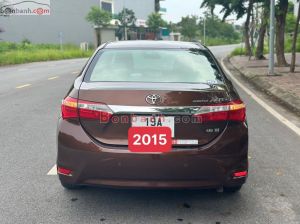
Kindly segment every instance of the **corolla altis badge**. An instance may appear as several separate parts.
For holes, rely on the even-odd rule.
[[[145,97],[147,98],[145,99],[148,104],[155,105],[160,104],[162,100],[160,95],[156,94],[151,94]]]

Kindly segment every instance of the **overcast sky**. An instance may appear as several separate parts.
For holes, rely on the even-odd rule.
[[[200,6],[202,2],[202,0],[184,0],[186,1],[180,0],[166,0],[161,2],[161,6],[168,9],[166,15],[164,15],[164,19],[168,20],[166,21],[178,22],[180,21],[182,16],[192,15],[196,15],[201,16],[206,9],[200,9]],[[216,16],[217,15],[221,8],[217,7],[215,11]],[[236,23],[240,24],[244,21],[242,19],[236,22]],[[228,18],[230,19],[234,19],[236,17],[232,16]]]

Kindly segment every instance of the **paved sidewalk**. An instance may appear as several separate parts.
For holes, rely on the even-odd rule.
[[[257,87],[278,99],[288,106],[291,109],[296,112],[300,112],[300,54],[297,54],[297,67],[295,73],[289,73],[289,67],[276,67],[275,72],[279,76],[267,76],[268,72],[268,60],[257,60],[253,59],[249,60],[249,58],[244,56],[235,56],[229,59],[229,63],[243,75],[247,79],[253,84]],[[289,63],[291,59],[291,54],[286,54],[286,58]]]

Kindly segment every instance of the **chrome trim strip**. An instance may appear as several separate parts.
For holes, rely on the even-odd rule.
[[[172,114],[189,115],[202,114],[211,112],[224,111],[228,111],[230,107],[226,105],[222,106],[181,106],[183,107],[177,106],[170,106],[168,107],[164,106],[158,107],[160,106],[132,106],[112,105],[108,105],[108,107],[112,110],[114,114],[147,114],[151,113],[162,114]]]

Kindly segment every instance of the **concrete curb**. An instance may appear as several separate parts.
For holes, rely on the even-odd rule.
[[[227,57],[223,59],[224,64],[229,70],[234,72],[235,74],[237,73],[243,78],[253,85],[258,89],[263,92],[267,94],[297,114],[300,114],[300,98],[296,97],[296,96],[287,92],[283,89],[273,86],[271,82],[267,81],[262,78],[261,77],[238,68],[233,64],[230,62],[231,57]]]

